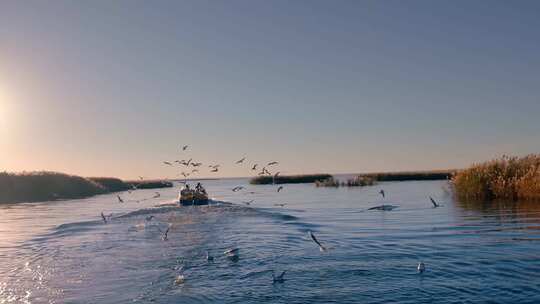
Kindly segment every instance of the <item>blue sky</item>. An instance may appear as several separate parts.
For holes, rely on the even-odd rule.
[[[52,170],[84,175],[171,177],[178,173],[159,162],[193,156],[200,161],[226,164],[219,176],[247,176],[251,170],[230,164],[245,155],[253,162],[280,160],[285,173],[390,171],[462,167],[505,154],[539,153],[540,109],[540,3],[533,1],[147,1],[1,1],[0,10],[0,171]],[[183,143],[192,145],[191,152],[182,154],[177,149]]]

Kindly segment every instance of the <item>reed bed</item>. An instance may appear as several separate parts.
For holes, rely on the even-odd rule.
[[[356,187],[371,186],[376,183],[374,179],[370,177],[360,176],[350,179],[345,180],[347,181],[341,181],[332,177],[322,181],[316,181],[315,184],[316,187]]]
[[[514,201],[521,200],[536,200],[540,201],[540,155],[532,154],[521,158],[505,156],[497,159],[482,163],[473,165],[469,168],[458,172],[452,179],[456,195],[459,199],[466,200],[510,200]]]
[[[274,178],[273,176],[259,176],[251,179],[249,184],[255,184],[259,185],[264,184],[273,184],[273,183],[277,184],[298,183],[313,183],[319,181],[325,180],[332,177],[331,175],[327,174],[311,174],[309,175],[301,175],[279,176]]]
[[[359,176],[367,177],[371,178],[377,181],[409,181],[432,180],[442,180],[449,179],[455,174],[456,170],[439,170],[435,171],[422,171],[400,172],[393,172],[371,173],[362,174]]]
[[[0,174],[0,203],[27,202],[44,201],[60,199],[70,199],[81,198],[99,194],[106,193],[107,189],[101,185],[91,180],[82,177],[53,172],[37,172],[23,173],[17,174],[4,172]]]
[[[133,189],[133,184],[138,189],[147,189],[154,188],[173,187],[172,183],[165,181],[143,181],[125,182],[117,178],[103,177],[93,177],[87,178],[55,172],[40,171],[42,172],[9,173],[5,172],[0,172],[0,203],[32,202],[43,201],[48,201],[62,199],[76,199],[102,194]]]

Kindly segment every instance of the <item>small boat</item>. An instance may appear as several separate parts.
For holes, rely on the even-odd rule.
[[[199,191],[187,188],[184,188],[180,191],[179,196],[179,203],[182,205],[207,205],[209,200],[206,191]]]

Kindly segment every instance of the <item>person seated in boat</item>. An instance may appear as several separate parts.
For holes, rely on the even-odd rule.
[[[195,189],[197,189],[195,190],[201,193],[206,194],[206,190],[204,188],[201,184],[202,183],[198,182]]]

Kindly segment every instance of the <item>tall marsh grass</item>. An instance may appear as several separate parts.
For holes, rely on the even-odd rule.
[[[135,188],[142,189],[173,187],[172,183],[165,181],[141,181],[125,182],[117,178],[101,177],[94,177],[88,178],[60,173],[42,171],[44,172],[14,173],[0,172],[0,203],[32,202],[41,201],[48,201],[60,199],[74,199],[88,197],[94,195],[127,190]]]
[[[521,158],[515,157],[504,156],[498,159],[474,165],[467,169],[459,171],[452,179],[457,197],[464,200],[493,200],[497,199],[506,200],[540,200],[540,155],[532,154]]]
[[[107,189],[98,183],[82,177],[53,172],[40,172],[22,173],[18,174],[4,172],[0,174],[0,203],[25,202],[44,201],[67,198],[71,199],[87,197],[93,195],[106,193]]]
[[[356,187],[371,186],[375,184],[375,180],[372,177],[358,176],[357,177],[348,179],[344,181],[341,181],[332,177],[322,181],[316,181],[315,184],[316,187]]]

